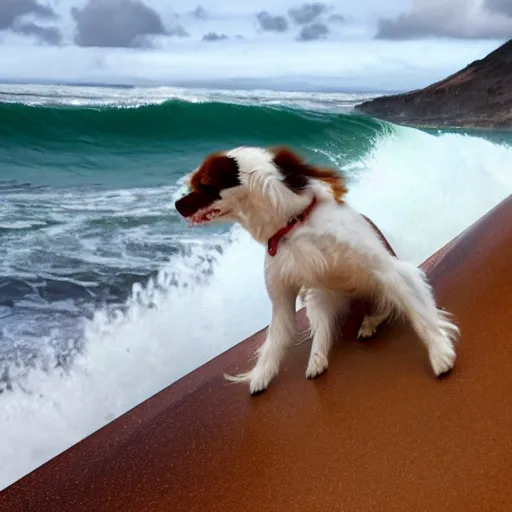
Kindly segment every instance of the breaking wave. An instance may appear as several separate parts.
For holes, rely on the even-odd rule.
[[[214,235],[182,232],[162,241],[162,246],[174,245],[174,250],[162,256],[158,265],[148,270],[149,256],[127,252],[135,270],[143,257],[146,274],[133,272],[117,285],[124,291],[111,301],[65,303],[70,294],[49,280],[38,288],[28,276],[5,284],[13,294],[40,293],[41,289],[54,293],[61,317],[39,334],[39,349],[21,344],[4,359],[4,372],[0,376],[0,488],[9,484],[68,447],[267,324],[270,316],[270,306],[263,283],[263,249],[239,228],[235,227]],[[154,137],[165,138],[218,136],[232,141],[249,125],[255,138],[266,132],[292,131],[304,146],[320,152],[326,159],[345,168],[352,178],[349,199],[357,209],[370,216],[383,231],[400,256],[419,263],[512,192],[512,176],[502,163],[512,160],[511,147],[467,134],[447,133],[434,134],[408,128],[390,127],[374,120],[338,114],[301,113],[292,109],[211,104],[201,105],[172,101],[164,105],[125,109],[106,109],[79,111],[72,109],[0,105],[0,116],[11,116],[15,130],[25,138],[45,131],[48,126],[61,126],[61,138],[84,127],[95,137]],[[5,316],[0,327],[12,341],[26,335],[25,329],[38,330],[37,315],[48,314],[43,305],[32,316],[34,325],[27,327]],[[336,135],[343,127],[352,129],[361,155],[357,158],[341,158]],[[95,290],[98,279],[84,274],[72,284],[77,295]],[[232,119],[233,127],[219,135],[219,117]],[[95,225],[88,219],[86,240],[91,243]],[[180,194],[177,184],[164,195]],[[138,239],[131,234],[123,243]],[[107,208],[103,222],[112,214]],[[103,240],[97,247],[109,247]],[[87,254],[99,257],[96,250]],[[34,302],[25,305],[34,309]]]

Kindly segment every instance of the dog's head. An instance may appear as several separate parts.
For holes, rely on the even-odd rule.
[[[188,176],[189,193],[174,203],[177,211],[192,224],[203,224],[214,221],[241,221],[255,211],[279,217],[292,215],[303,206],[307,190],[312,186],[313,182],[324,186],[326,193],[337,202],[341,202],[346,190],[342,175],[332,170],[314,167],[306,163],[295,153],[284,147],[269,149],[243,146],[226,152],[215,153],[208,156],[197,169]]]

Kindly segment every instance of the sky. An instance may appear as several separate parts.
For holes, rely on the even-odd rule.
[[[199,5],[182,0],[0,0],[0,80],[26,82],[91,82],[148,85],[219,86],[234,84],[243,87],[342,90],[381,92],[408,90],[425,86],[454,72],[476,59],[483,57],[512,37],[512,0],[335,0],[331,2],[302,2],[298,0],[203,0]]]

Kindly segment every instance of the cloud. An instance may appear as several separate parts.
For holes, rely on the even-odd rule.
[[[480,59],[500,45],[497,41],[469,41],[411,41],[406,44],[387,41],[351,41],[325,40],[307,43],[269,40],[259,43],[247,42],[241,45],[235,39],[201,44],[185,41],[172,45],[180,51],[170,51],[166,48],[145,52],[128,51],[115,48],[83,48],[72,45],[61,46],[58,51],[49,46],[22,46],[4,52],[0,61],[0,75],[4,80],[29,81],[118,83],[145,85],[174,85],[178,87],[273,88],[280,90],[318,90],[341,89],[347,91],[371,90],[378,93],[421,88],[458,70],[475,60]],[[169,95],[177,94],[170,89]]]
[[[343,23],[346,21],[345,17],[339,14],[332,14],[328,19],[329,22],[339,23]]]
[[[75,8],[70,9],[72,16],[76,23],[75,43],[79,46],[88,47],[145,47],[150,45],[147,39],[147,35],[163,35],[167,33],[160,16],[156,11],[147,6],[139,0],[89,0],[83,9]]]
[[[185,37],[189,37],[190,35],[184,28],[182,25],[176,25],[176,26],[169,30],[168,33],[169,36]]]
[[[46,44],[55,45],[59,44],[62,40],[62,36],[59,30],[54,27],[45,27],[33,22],[22,21],[23,17],[28,15],[44,19],[57,19],[58,17],[53,9],[47,6],[41,4],[35,0],[3,0],[0,4],[0,30],[11,30],[18,34],[29,36],[34,36],[41,42]]]
[[[208,42],[212,42],[217,41],[224,40],[228,39],[228,36],[224,34],[218,34],[213,32],[209,32],[203,36],[202,40]]]
[[[54,11],[49,7],[41,4],[35,0],[1,0],[0,5],[0,30],[4,30],[14,28],[15,22],[21,17],[25,15],[30,14],[43,18],[55,19],[57,17]]]
[[[303,3],[300,7],[290,8],[288,11],[289,16],[295,23],[303,25],[311,22],[330,9],[328,5],[318,2],[313,3]]]
[[[503,14],[508,17],[512,17],[512,4],[511,0],[486,0],[485,4],[485,8],[492,12]]]
[[[262,30],[266,31],[281,32],[285,32],[288,28],[288,22],[285,17],[280,15],[276,16],[272,16],[268,11],[262,11],[257,14],[257,18],[260,26]]]
[[[306,26],[302,28],[297,38],[300,41],[311,41],[320,39],[325,37],[329,32],[329,30],[325,24],[317,22]]]
[[[52,45],[58,45],[62,39],[62,35],[60,31],[55,27],[44,27],[34,23],[25,23],[16,27],[16,32],[25,35],[32,36],[36,36],[38,40],[44,43]]]
[[[199,4],[193,12],[192,10],[192,14],[195,18],[199,19],[204,20],[208,19],[208,13],[205,8],[204,8],[200,5]]]
[[[482,7],[479,0],[414,0],[412,10],[393,19],[379,19],[376,39],[405,40],[432,37],[471,39],[502,39],[512,37],[512,20],[501,13],[494,12]],[[502,7],[505,3],[509,6],[508,0],[487,0],[487,3],[496,4]]]

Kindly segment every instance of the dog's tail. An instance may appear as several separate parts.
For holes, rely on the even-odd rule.
[[[251,378],[251,371],[233,376],[225,373],[223,375],[226,380],[230,382],[238,383],[249,382]]]

